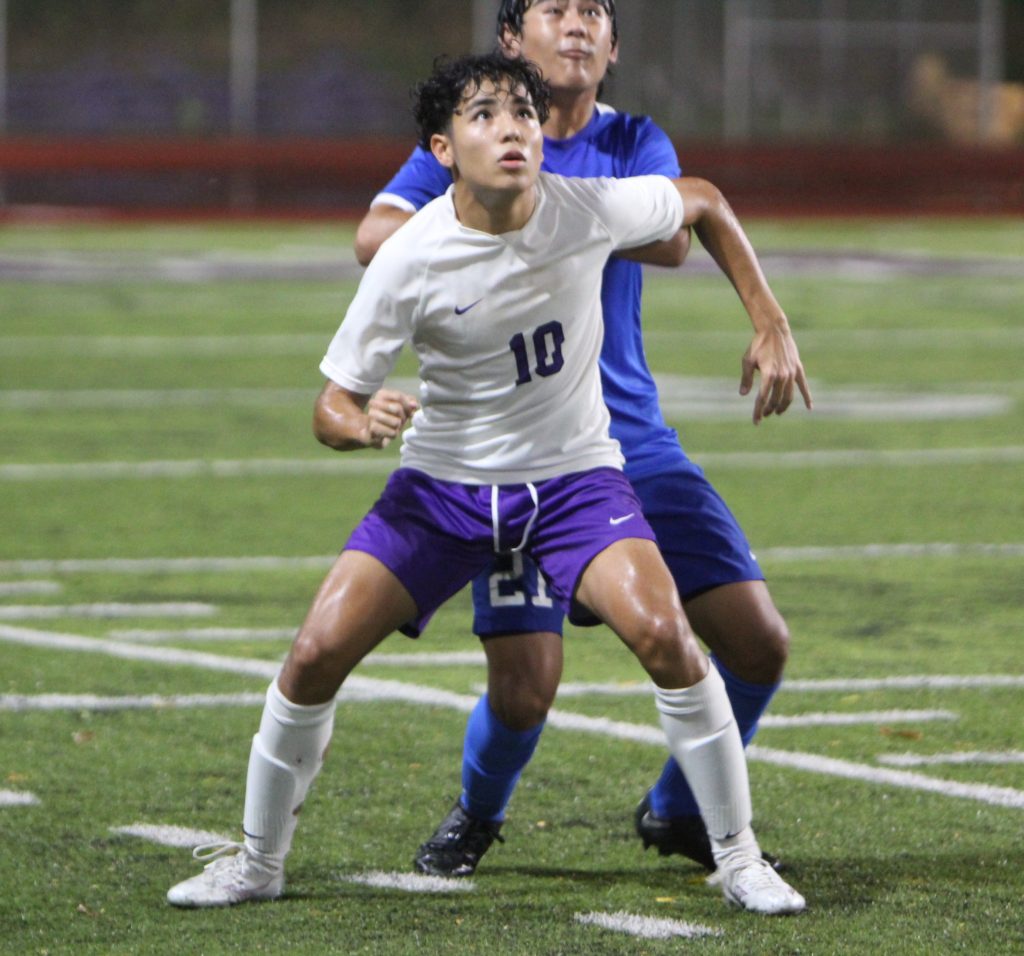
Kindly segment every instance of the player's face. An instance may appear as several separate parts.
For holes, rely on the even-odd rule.
[[[604,78],[610,64],[616,62],[619,50],[613,40],[612,20],[603,6],[595,0],[540,0],[531,4],[524,13],[522,35],[517,38],[506,31],[502,38],[505,49],[511,54],[519,54],[536,64],[554,91],[582,92],[597,89]]]
[[[470,89],[452,119],[450,135],[436,135],[432,143],[434,154],[444,165],[453,170],[455,177],[476,186],[499,191],[524,192],[536,182],[541,164],[543,136],[536,110],[524,89],[485,80],[478,88]]]

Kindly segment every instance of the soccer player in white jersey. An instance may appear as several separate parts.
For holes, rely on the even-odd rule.
[[[688,619],[722,676],[744,743],[749,743],[781,680],[789,645],[789,633],[739,523],[699,467],[684,452],[679,436],[662,416],[656,384],[645,355],[641,324],[642,262],[675,266],[685,257],[689,231],[683,230],[669,242],[613,255],[604,269],[601,294],[605,328],[601,359],[603,394],[611,415],[611,433],[620,443],[626,471],[676,582]],[[543,590],[543,580],[527,555],[501,558],[473,582],[474,632],[481,638],[488,665],[487,689],[468,718],[462,762],[462,792],[450,812],[415,855],[414,866],[423,873],[468,877],[499,833],[511,795],[538,742],[561,676],[563,614]],[[545,133],[543,170],[572,177],[680,176],[679,162],[672,142],[650,117],[620,113],[598,99],[609,65],[618,63],[619,14],[614,0],[502,0],[497,20],[498,41],[505,52],[519,54],[537,64],[553,92]],[[635,827],[645,847],[653,845],[662,854],[680,853],[713,871],[714,857],[696,800],[672,756],[635,811]],[[369,263],[380,243],[416,211],[448,188],[452,177],[428,149],[419,146],[377,196],[358,228],[355,247],[360,262]],[[784,412],[798,388],[809,407],[810,397],[797,349],[784,314],[779,310],[758,324],[743,360],[742,393],[752,390],[755,369],[761,378],[754,405],[754,421]],[[685,322],[685,303],[680,304],[680,323]]]
[[[581,623],[605,622],[623,639],[654,682],[656,702],[669,749],[684,766],[708,826],[724,896],[735,905],[768,914],[799,912],[805,901],[763,859],[751,826],[751,804],[742,744],[722,682],[690,631],[676,590],[622,466],[618,443],[610,437],[597,364],[601,343],[600,274],[610,252],[672,237],[686,224],[705,223],[725,272],[751,301],[772,298],[745,236],[718,191],[704,181],[655,177],[582,181],[539,173],[548,91],[535,66],[493,54],[442,62],[418,90],[417,114],[422,140],[452,172],[454,185],[384,245],[367,272],[320,367],[328,379],[317,402],[313,424],[319,440],[338,450],[385,446],[404,429],[400,464],[328,573],[274,683],[250,750],[243,821],[244,842],[205,851],[216,858],[198,875],[170,888],[168,902],[185,907],[220,906],[279,897],[298,815],[332,736],[335,695],[354,666],[394,629],[416,636],[439,606],[489,564],[495,553],[530,552],[562,607]],[[420,397],[381,389],[402,347],[410,343],[420,360]]]

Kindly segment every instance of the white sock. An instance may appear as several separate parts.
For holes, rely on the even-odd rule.
[[[740,736],[721,676],[714,666],[709,666],[707,675],[693,686],[680,689],[655,688],[656,704],[669,749],[681,768],[698,804],[717,858],[719,850],[726,853],[739,845],[757,844],[750,828],[752,810],[746,761]]]
[[[275,678],[268,691],[259,731],[253,739],[248,768],[243,826],[246,846],[264,863],[280,865],[289,851],[300,811],[310,786],[321,768],[332,733],[335,701],[313,706],[297,705],[286,699],[280,691]]]

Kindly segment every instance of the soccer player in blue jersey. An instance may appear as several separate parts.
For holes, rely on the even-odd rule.
[[[642,266],[621,254],[608,260],[601,289],[606,334],[600,360],[604,397],[611,414],[611,433],[621,444],[631,480],[676,582],[691,625],[708,647],[725,684],[744,743],[749,742],[780,681],[788,651],[789,634],[737,521],[664,421],[640,336]],[[482,639],[488,663],[488,688],[469,718],[463,760],[462,795],[434,835],[418,850],[414,865],[422,872],[451,876],[468,876],[497,836],[512,792],[538,741],[562,672],[562,612],[551,600],[532,562],[517,555],[474,581],[475,631]],[[536,62],[552,89],[551,111],[544,125],[544,170],[580,177],[620,177],[651,173],[679,176],[679,165],[670,139],[651,119],[620,113],[598,102],[602,81],[618,55],[618,21],[614,0],[503,0],[497,21],[501,48]],[[653,844],[661,854],[680,853],[713,870],[716,864],[692,791],[672,758],[637,808],[634,823],[645,848]],[[450,186],[450,174],[427,150],[419,148],[377,197],[358,229],[355,252],[362,263],[368,262],[382,242],[418,209]],[[798,352],[783,315],[769,332],[757,332],[743,359],[740,392],[747,395],[760,372],[753,421],[785,411],[798,387],[808,408],[812,404]],[[674,241],[631,252],[631,258],[663,265],[679,265],[686,252],[686,229]]]

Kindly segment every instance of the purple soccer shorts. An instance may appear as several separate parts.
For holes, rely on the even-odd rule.
[[[437,609],[491,563],[496,554],[526,552],[538,563],[555,599],[567,613],[573,606],[573,594],[589,562],[615,541],[631,538],[656,539],[642,512],[640,503],[624,474],[613,468],[599,468],[526,484],[471,485],[439,480],[415,469],[400,468],[391,475],[382,494],[349,538],[345,548],[365,552],[380,560],[398,579],[416,602],[419,614],[401,630],[410,636],[418,636]]]

